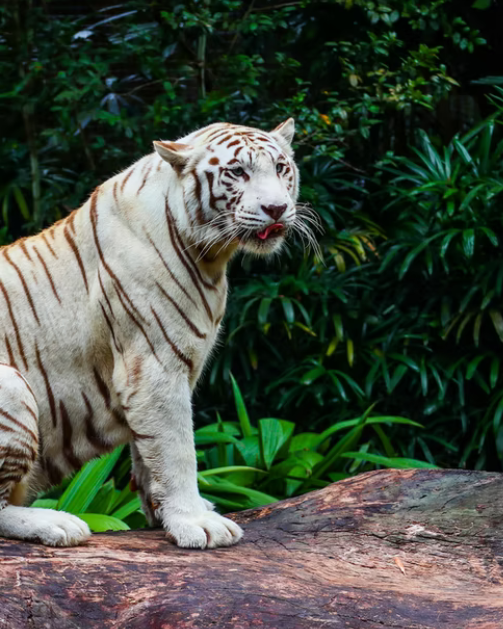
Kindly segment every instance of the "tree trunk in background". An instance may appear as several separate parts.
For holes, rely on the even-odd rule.
[[[317,492],[232,516],[245,527],[245,540],[234,548],[211,551],[187,551],[172,546],[160,530],[94,535],[86,547],[57,549],[0,539],[0,628],[45,628],[203,629],[302,628],[324,627],[351,629],[500,629],[503,625],[503,475],[479,472],[416,470],[381,470],[345,480]]]

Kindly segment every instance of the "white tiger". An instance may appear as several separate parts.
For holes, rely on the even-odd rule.
[[[0,324],[0,536],[36,541],[57,547],[81,544],[91,533],[81,519],[63,512],[23,507],[37,492],[61,481],[86,461],[127,442],[131,444],[134,474],[149,522],[160,521],[179,546],[201,548],[233,545],[243,534],[236,523],[217,514],[198,492],[190,396],[216,338],[226,305],[226,265],[238,249],[262,255],[278,251],[290,229],[308,230],[296,213],[299,179],[290,144],[294,134],[294,122],[291,118],[269,133],[226,123],[213,124],[174,142],[155,142],[155,151],[97,188],[83,206],[39,235],[20,240],[0,250]]]

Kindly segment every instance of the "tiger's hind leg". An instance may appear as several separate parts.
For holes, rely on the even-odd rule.
[[[53,546],[69,546],[76,545],[86,540],[90,534],[87,524],[73,515],[48,509],[30,508],[15,505],[22,499],[31,477],[37,465],[38,447],[38,407],[34,396],[27,382],[17,370],[5,365],[0,365],[0,537],[12,538],[38,542]]]

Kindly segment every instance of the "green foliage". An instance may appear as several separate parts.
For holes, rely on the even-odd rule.
[[[195,397],[201,488],[225,509],[239,508],[300,491],[377,464],[397,464],[396,458],[428,461],[432,465],[501,468],[503,460],[503,400],[499,350],[503,332],[500,199],[503,184],[499,97],[501,47],[498,3],[444,0],[421,4],[410,0],[346,0],[290,2],[221,0],[178,3],[138,0],[105,4],[96,12],[69,3],[63,15],[54,1],[17,0],[0,6],[0,109],[2,128],[0,147],[0,245],[62,217],[86,198],[92,188],[148,151],[153,139],[175,139],[194,128],[223,119],[268,129],[289,116],[297,118],[296,155],[301,171],[301,200],[315,208],[323,225],[320,256],[311,254],[297,241],[273,261],[237,260],[230,270],[231,295],[221,344]],[[107,501],[111,481],[99,476],[100,500],[85,507],[110,516],[116,513]],[[421,425],[375,421],[364,413],[373,406],[381,417],[405,417]],[[239,421],[213,423],[216,409],[227,419],[234,413],[235,394]],[[116,466],[114,491],[123,484]],[[490,104],[484,97],[487,88],[496,93]],[[316,439],[333,429],[323,444]],[[139,514],[124,516],[129,524]]]
[[[114,452],[89,462],[67,483],[48,492],[51,498],[41,496],[33,502],[32,507],[48,508],[64,511],[76,515],[87,523],[93,532],[101,532],[109,530],[129,530],[130,526],[137,528],[146,524],[145,518],[141,511],[140,498],[130,490],[127,480],[124,489],[118,490],[115,483],[122,481],[124,476],[128,476],[130,463],[127,457],[119,467],[117,463],[123,451],[123,447],[119,447]],[[111,475],[115,467],[115,476],[107,480]]]
[[[371,416],[372,406],[358,418],[335,423],[322,432],[299,432],[293,422],[275,418],[259,419],[256,426],[251,422],[239,388],[235,380],[231,375],[238,422],[222,421],[218,414],[216,423],[197,429],[195,435],[199,466],[206,468],[199,472],[199,487],[202,494],[225,510],[237,510],[261,506],[276,500],[321,487],[355,473],[372,469],[377,465],[388,467],[436,467],[432,464],[395,456],[395,449],[383,429],[396,425],[420,427],[417,423],[406,418],[387,416]]]

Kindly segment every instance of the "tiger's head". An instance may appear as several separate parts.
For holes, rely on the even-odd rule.
[[[171,165],[183,187],[183,195],[193,239],[202,252],[233,246],[255,254],[269,254],[279,249],[290,231],[295,229],[306,234],[308,227],[298,219],[296,208],[299,185],[299,176],[291,145],[295,129],[294,120],[290,118],[268,133],[253,128],[225,123],[216,123],[195,132],[176,142],[155,142],[154,146],[160,157]]]

